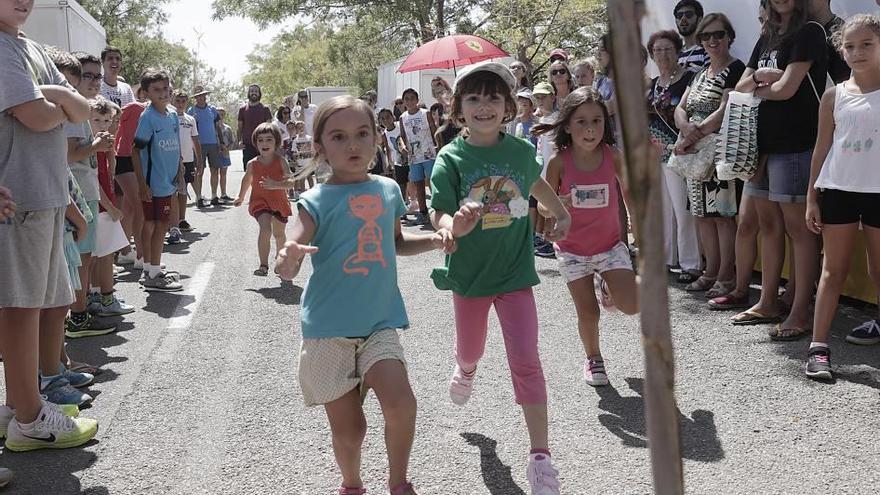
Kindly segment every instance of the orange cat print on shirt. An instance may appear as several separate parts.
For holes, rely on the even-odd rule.
[[[383,268],[388,267],[381,249],[382,232],[376,221],[384,212],[381,195],[365,195],[350,196],[349,201],[349,207],[352,215],[364,221],[364,225],[357,232],[357,251],[346,259],[342,270],[348,274],[361,274],[365,276],[369,275],[369,268],[365,266],[353,266],[358,264],[374,262],[379,262]]]

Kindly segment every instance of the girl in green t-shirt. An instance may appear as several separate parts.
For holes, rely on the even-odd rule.
[[[432,276],[439,289],[452,289],[456,327],[456,364],[450,384],[450,397],[455,404],[463,405],[471,396],[477,365],[485,347],[489,309],[494,306],[501,322],[517,401],[523,409],[531,445],[527,475],[531,486],[531,493],[559,494],[558,474],[551,464],[548,442],[546,387],[538,351],[538,322],[532,287],[539,282],[535,269],[533,250],[533,226],[528,214],[528,196],[532,195],[549,208],[556,220],[555,229],[545,234],[552,240],[564,238],[570,225],[570,215],[549,185],[541,178],[533,144],[502,132],[503,126],[514,118],[517,109],[512,92],[516,80],[508,68],[500,64],[489,62],[472,66],[462,71],[455,82],[450,120],[466,125],[468,137],[458,137],[441,150],[432,173],[432,221],[435,226],[451,231],[458,244],[458,251],[447,256],[445,266],[436,270]]]

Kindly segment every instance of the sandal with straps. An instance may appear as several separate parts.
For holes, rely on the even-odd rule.
[[[713,287],[716,281],[716,277],[708,277],[704,275],[701,276],[695,281],[685,286],[684,290],[690,292],[703,292],[708,290]]]
[[[736,287],[736,282],[732,280],[726,282],[716,281],[714,285],[706,292],[706,296],[711,299],[727,295],[734,291]]]

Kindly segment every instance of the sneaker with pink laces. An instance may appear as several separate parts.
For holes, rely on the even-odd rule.
[[[529,455],[529,462],[527,470],[527,477],[530,484],[532,495],[560,495],[560,484],[558,478],[558,472],[552,465],[550,456],[542,453],[538,453]]]
[[[603,358],[600,356],[595,356],[586,359],[584,365],[583,373],[585,382],[592,386],[604,386],[609,384],[609,380],[607,374]]]
[[[352,488],[354,487],[347,487],[341,486],[337,491],[337,495],[366,495],[367,491],[366,488],[362,487]]]
[[[465,404],[469,399],[473,390],[473,381],[475,376],[476,368],[472,371],[468,373],[464,372],[457,364],[451,379],[449,390],[450,397],[453,403],[460,406]]]

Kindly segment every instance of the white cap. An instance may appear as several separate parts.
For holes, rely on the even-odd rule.
[[[468,77],[477,73],[485,71],[493,73],[499,76],[506,82],[512,91],[516,85],[516,79],[508,67],[500,63],[487,61],[467,66],[458,73],[453,85],[453,92],[455,92],[458,85],[462,81]]]

